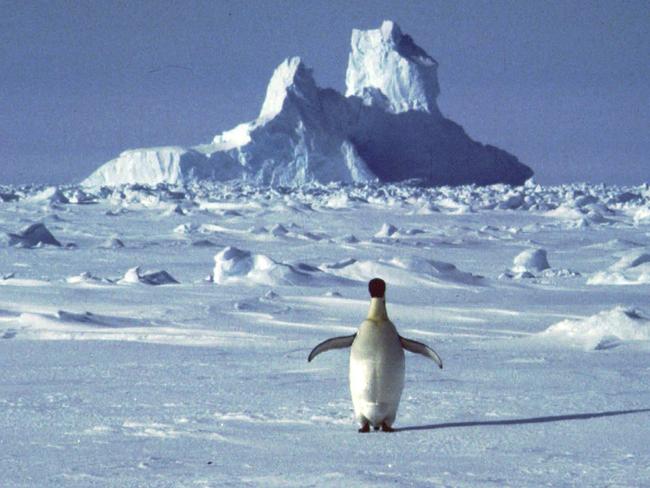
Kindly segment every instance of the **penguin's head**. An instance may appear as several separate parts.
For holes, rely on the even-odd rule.
[[[384,299],[385,296],[386,284],[382,279],[378,278],[374,278],[370,280],[368,286],[371,298],[379,298]]]

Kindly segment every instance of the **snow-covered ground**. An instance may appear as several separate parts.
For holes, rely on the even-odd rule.
[[[517,188],[503,186],[425,189],[405,186],[314,186],[291,190],[268,190],[243,185],[105,189],[92,193],[77,187],[0,189],[0,486],[148,486],[649,486],[650,478],[650,189],[594,186],[539,187],[531,184]],[[348,351],[331,351],[307,363],[310,348],[328,337],[353,333],[368,311],[367,279],[378,276],[387,280],[388,313],[403,335],[428,343],[442,356],[446,369],[407,352],[406,384],[393,434],[357,434],[347,383]]]

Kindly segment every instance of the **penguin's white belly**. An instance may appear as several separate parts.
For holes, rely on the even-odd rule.
[[[352,346],[350,358],[350,370],[349,374],[351,395],[357,420],[362,423],[366,420],[375,427],[384,422],[391,426],[395,418],[404,384],[404,353],[397,333],[391,322],[385,322],[378,325],[370,321],[365,321],[361,326]]]

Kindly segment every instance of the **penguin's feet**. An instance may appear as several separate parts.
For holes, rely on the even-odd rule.
[[[359,433],[366,433],[370,432],[370,426],[368,422],[365,422],[358,430]]]
[[[385,422],[382,422],[381,426],[381,430],[384,432],[394,432],[394,429]]]

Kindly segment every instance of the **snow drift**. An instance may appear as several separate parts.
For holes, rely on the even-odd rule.
[[[229,245],[214,257],[215,263],[213,274],[213,282],[219,284],[261,284],[270,286],[277,285],[286,285],[305,284],[311,281],[311,277],[306,273],[300,271],[288,264],[278,262],[262,254],[254,254],[246,250],[242,250]]]
[[[246,334],[229,333],[192,328],[176,328],[169,325],[160,325],[148,318],[132,318],[94,314],[90,312],[71,312],[60,310],[55,313],[24,312],[8,321],[13,327],[5,332],[0,338],[17,338],[25,340],[54,341],[113,341],[197,347],[214,347],[236,342],[247,343],[248,339]]]
[[[587,284],[594,285],[642,285],[650,283],[650,252],[645,248],[640,250],[633,250],[626,253],[615,263],[606,270],[595,273],[588,279]]]
[[[403,286],[411,286],[415,284],[434,287],[449,287],[453,288],[471,285],[483,285],[483,277],[458,270],[455,265],[445,262],[419,258],[398,257],[388,260],[358,260],[351,258],[334,263],[321,265],[321,269],[328,273],[351,280],[365,283],[375,277],[380,277],[392,285]]]
[[[268,85],[265,99],[258,117],[215,136],[211,143],[188,148],[168,147],[128,150],[99,168],[82,183],[87,186],[113,186],[132,183],[155,185],[162,183],[179,184],[200,180],[224,181],[241,180],[258,184],[292,186],[313,182],[327,183],[335,180],[348,183],[377,180],[390,182],[416,178],[429,185],[490,184],[499,182],[520,184],[533,175],[532,170],[503,150],[471,140],[461,126],[442,116],[436,102],[439,91],[436,62],[392,21],[385,21],[379,29],[353,32],[346,78],[346,95],[317,87],[311,72],[298,57],[288,58],[277,67]]]
[[[635,309],[621,307],[617,307],[611,310],[602,312],[587,318],[579,320],[565,320],[553,325],[536,336],[542,339],[551,341],[557,344],[582,348],[586,350],[601,350],[613,348],[627,341],[650,341],[650,320]]]

